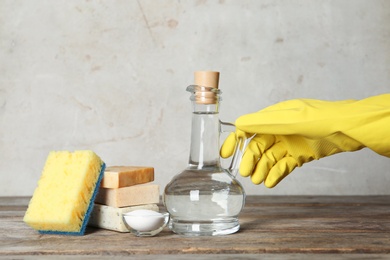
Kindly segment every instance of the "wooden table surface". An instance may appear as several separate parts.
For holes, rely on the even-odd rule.
[[[211,237],[184,237],[177,235],[166,229],[156,237],[136,237],[128,233],[119,233],[112,231],[88,227],[85,236],[42,235],[30,228],[22,221],[29,199],[25,197],[0,197],[0,259],[7,259],[11,256],[18,259],[71,259],[76,255],[80,258],[106,258],[116,256],[115,259],[127,258],[142,259],[208,259],[213,254],[212,259],[257,259],[261,256],[271,259],[326,259],[330,258],[371,259],[390,259],[390,196],[253,196],[248,196],[244,210],[240,216],[241,228],[239,232],[231,235]]]

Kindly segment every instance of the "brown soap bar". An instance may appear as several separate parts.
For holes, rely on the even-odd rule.
[[[95,201],[97,203],[106,205],[114,207],[123,207],[139,205],[150,204],[155,204],[159,203],[159,185],[155,184],[141,184],[132,186],[120,188],[104,188],[100,187],[97,195]]]
[[[106,188],[118,188],[131,186],[133,185],[146,183],[154,181],[154,167],[128,166],[111,166],[106,168],[102,181],[100,186]]]

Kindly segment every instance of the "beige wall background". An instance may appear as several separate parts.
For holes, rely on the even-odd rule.
[[[174,175],[186,167],[189,152],[191,108],[186,86],[192,83],[194,70],[217,70],[221,72],[220,87],[224,93],[220,119],[233,122],[238,116],[255,111],[280,101],[300,97],[332,100],[361,98],[390,91],[390,1],[334,0],[301,0],[289,1],[267,0],[242,0],[154,1],[150,0],[128,1],[12,1],[0,0],[0,196],[32,195],[49,151],[92,149],[109,165],[143,165],[155,167],[156,181],[163,188]],[[248,179],[239,178],[249,194],[311,194],[315,195],[378,194],[390,194],[390,159],[379,156],[368,150],[341,154],[310,163],[296,170],[274,189],[252,185]]]

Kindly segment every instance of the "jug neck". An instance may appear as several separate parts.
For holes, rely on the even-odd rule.
[[[190,151],[189,168],[202,169],[220,167],[219,144],[220,129],[219,112],[219,98],[210,103],[200,103],[195,99],[191,99],[193,107],[192,116],[191,141]]]

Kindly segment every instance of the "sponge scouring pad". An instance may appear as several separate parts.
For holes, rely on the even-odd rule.
[[[67,151],[59,151],[57,152],[50,152],[47,159],[41,176],[39,181],[24,217],[24,222],[41,233],[75,235],[83,235],[85,231],[94,203],[95,198],[102,178],[104,174],[105,164],[93,151],[76,151],[72,153]]]

